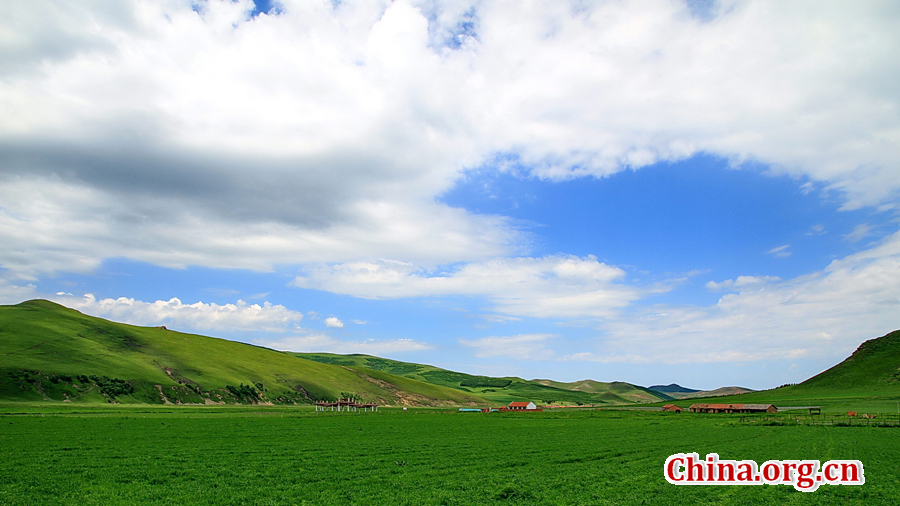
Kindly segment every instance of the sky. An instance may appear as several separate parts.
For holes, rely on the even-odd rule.
[[[758,389],[799,382],[841,361],[862,342],[900,328],[900,4],[890,1],[597,0],[587,1],[367,0],[25,0],[0,3],[0,304],[43,298],[107,319],[220,337],[282,350],[369,354],[484,375],[669,384],[705,389],[735,385]]]

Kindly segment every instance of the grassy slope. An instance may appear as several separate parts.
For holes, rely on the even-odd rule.
[[[837,365],[799,384],[767,390],[738,395],[681,401],[676,404],[687,406],[694,402],[741,403],[772,403],[778,406],[824,406],[828,411],[838,412],[846,410],[900,412],[900,331],[894,331],[882,337],[864,342],[852,355]]]
[[[264,385],[266,398],[291,397],[296,400],[337,397],[342,391],[359,393],[363,398],[390,404],[460,404],[483,403],[482,399],[464,392],[385,374],[374,376],[358,370],[306,360],[290,354],[236,342],[156,328],[131,326],[95,318],[47,301],[29,301],[13,306],[0,306],[0,398],[28,400],[75,398],[82,401],[106,401],[105,397],[90,389],[87,394],[65,381],[52,384],[44,379],[42,387],[24,391],[8,373],[23,369],[58,375],[98,375],[124,379],[134,384],[137,392],[117,398],[123,402],[162,402],[157,385],[162,387],[167,396],[187,402],[204,402],[204,397],[181,385],[195,385],[208,392],[242,384],[260,383]]]
[[[796,391],[847,390],[863,393],[874,393],[881,392],[900,393],[900,331],[894,331],[882,337],[864,342],[853,354],[842,362],[798,385],[787,387]]]
[[[530,400],[540,403],[549,400],[555,402],[592,404],[609,403],[620,404],[636,402],[651,402],[670,398],[664,395],[623,382],[604,383],[588,380],[571,383],[564,383],[547,380],[526,380],[516,377],[490,378],[449,371],[428,365],[409,363],[360,354],[343,355],[326,353],[295,353],[296,356],[325,363],[345,365],[356,369],[361,368],[374,369],[434,384],[476,393],[495,403],[504,403],[523,400]],[[508,381],[508,386],[464,386],[465,384],[498,382],[502,384]]]

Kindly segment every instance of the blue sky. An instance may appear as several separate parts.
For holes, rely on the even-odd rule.
[[[537,2],[526,7],[470,1],[413,2],[238,1],[149,3],[113,2],[78,6],[50,1],[0,9],[11,37],[0,48],[7,66],[0,71],[0,183],[0,299],[7,304],[42,296],[104,318],[218,336],[286,350],[367,353],[474,373],[572,381],[587,378],[708,388],[730,385],[765,388],[802,380],[845,358],[861,342],[900,327],[900,263],[897,83],[900,66],[892,54],[898,9],[875,1],[854,6],[753,1],[596,3]]]

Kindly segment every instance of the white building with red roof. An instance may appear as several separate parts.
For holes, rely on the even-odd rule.
[[[537,406],[532,402],[513,402],[508,405],[508,410],[537,410]]]

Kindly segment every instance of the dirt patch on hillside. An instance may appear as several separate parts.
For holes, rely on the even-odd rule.
[[[169,400],[165,395],[163,391],[163,387],[158,384],[153,385],[156,387],[164,404],[168,405],[172,405],[173,403],[169,401]]]
[[[392,404],[408,406],[434,406],[444,403],[437,399],[418,394],[407,392],[403,390],[391,383],[365,374],[357,371],[353,371],[361,378],[386,390],[394,397]]]

